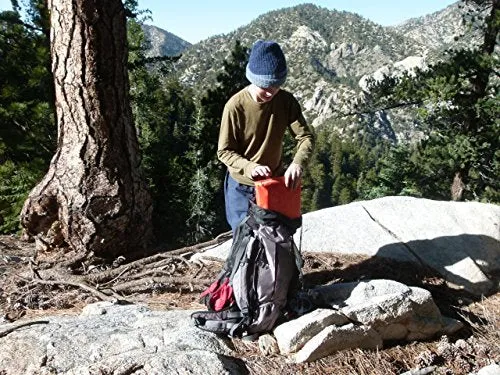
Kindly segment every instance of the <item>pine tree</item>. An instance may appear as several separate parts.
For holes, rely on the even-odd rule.
[[[52,69],[54,77],[57,108],[58,146],[45,176],[31,192],[23,207],[21,214],[21,223],[26,234],[37,239],[47,249],[66,248],[61,258],[72,251],[79,259],[96,256],[111,258],[119,254],[131,254],[146,249],[152,240],[151,221],[151,201],[140,171],[137,136],[133,122],[129,99],[129,82],[127,72],[127,43],[125,10],[120,0],[111,0],[97,3],[87,0],[68,2],[61,0],[52,0],[50,4]]]
[[[399,176],[414,192],[420,191],[425,197],[442,199],[500,201],[500,189],[498,177],[500,173],[500,129],[498,121],[500,114],[498,82],[498,56],[495,52],[500,24],[500,2],[496,0],[470,0],[465,2],[471,6],[464,15],[464,20],[470,23],[474,29],[479,30],[482,36],[479,46],[449,50],[445,59],[430,66],[425,70],[417,72],[416,76],[404,75],[398,78],[390,77],[378,84],[372,85],[370,107],[405,106],[418,106],[421,120],[425,125],[426,135],[416,149],[413,162],[408,161],[407,165],[414,164],[407,171],[411,175]],[[387,182],[395,187],[397,181]],[[394,193],[401,194],[403,190]]]
[[[36,184],[48,167],[50,159],[54,153],[56,140],[56,129],[54,117],[53,84],[50,69],[48,15],[46,1],[30,0],[23,9],[13,1],[13,11],[0,12],[0,98],[0,233],[13,232],[19,230],[19,212],[29,192]],[[27,13],[27,19],[23,20],[21,13]]]
[[[192,148],[196,155],[195,159],[196,169],[196,175],[204,180],[204,188],[209,189],[210,194],[204,196],[202,200],[196,200],[198,207],[192,206],[193,212],[205,212],[205,218],[201,218],[199,214],[195,221],[203,232],[195,235],[199,239],[201,234],[213,232],[218,233],[229,229],[225,219],[223,188],[225,169],[221,163],[217,160],[216,155],[220,123],[224,106],[231,96],[249,84],[244,73],[248,59],[248,48],[244,46],[237,40],[229,56],[223,63],[223,70],[217,77],[216,87],[210,89],[202,96],[196,122],[197,130],[197,135],[192,141]],[[199,185],[192,185],[197,192],[199,198]]]
[[[314,150],[309,164],[304,173],[302,191],[302,206],[303,212],[314,211],[323,208],[332,206],[331,193],[333,182],[331,155],[331,130],[325,127],[316,130],[316,141]],[[339,140],[335,136],[334,141]]]

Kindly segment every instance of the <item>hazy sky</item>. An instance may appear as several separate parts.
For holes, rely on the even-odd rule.
[[[260,15],[272,10],[293,6],[305,3],[312,3],[331,10],[343,10],[357,13],[366,18],[385,26],[397,24],[407,19],[424,15],[440,10],[457,1],[455,0],[325,0],[320,1],[308,0],[303,1],[287,0],[247,0],[243,1],[233,0],[228,1],[216,0],[139,0],[139,9],[149,9],[152,13],[153,20],[145,23],[152,24],[168,31],[191,43],[195,43],[214,35],[227,33],[249,23]],[[11,9],[10,0],[0,0],[0,10]]]

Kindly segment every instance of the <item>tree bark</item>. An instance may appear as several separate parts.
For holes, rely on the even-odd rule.
[[[46,175],[30,194],[21,212],[21,225],[28,236],[37,238],[49,248],[61,247],[81,253],[91,253],[106,258],[138,251],[150,245],[152,240],[152,203],[145,184],[141,178],[138,141],[132,118],[128,91],[126,21],[123,3],[119,0],[77,0],[73,1],[49,0],[51,15],[51,56],[55,87],[58,134],[58,147]]]

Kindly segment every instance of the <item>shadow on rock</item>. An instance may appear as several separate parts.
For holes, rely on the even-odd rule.
[[[490,237],[470,235],[442,237],[431,240],[423,240],[413,241],[403,244],[419,261],[419,263],[402,261],[392,258],[393,250],[401,248],[401,243],[381,247],[375,256],[347,265],[338,262],[332,268],[309,272],[303,276],[306,288],[332,283],[359,281],[375,279],[388,279],[397,281],[410,286],[416,286],[429,290],[439,308],[444,315],[463,320],[464,315],[473,322],[480,324],[481,320],[469,312],[463,310],[464,306],[468,305],[496,292],[495,286],[499,285],[500,277],[499,267],[500,257],[500,242]],[[488,290],[488,293],[474,293],[473,290]],[[470,280],[476,278],[476,284]]]

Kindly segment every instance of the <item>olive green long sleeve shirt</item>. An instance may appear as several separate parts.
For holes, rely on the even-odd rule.
[[[267,165],[271,170],[273,176],[283,175],[284,171],[282,156],[284,135],[288,128],[297,141],[297,150],[292,161],[303,167],[306,165],[312,153],[314,145],[314,135],[303,116],[300,105],[291,93],[281,89],[269,102],[259,103],[254,100],[246,87],[229,99],[224,108],[220,129],[217,155],[220,161],[226,165],[231,176],[240,183],[247,185],[255,185],[251,175],[252,170],[258,165]]]

